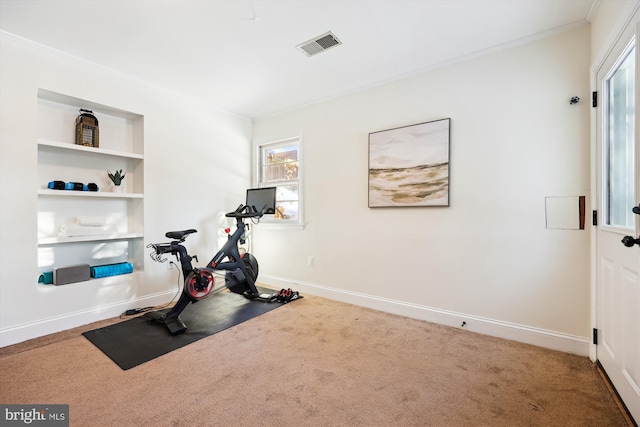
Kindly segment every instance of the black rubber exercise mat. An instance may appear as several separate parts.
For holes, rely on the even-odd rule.
[[[182,334],[172,336],[165,325],[152,322],[144,317],[138,317],[106,327],[86,332],[82,334],[124,370],[129,369],[221,331],[279,307],[284,304],[277,302],[265,302],[254,300],[250,300],[241,295],[225,291],[217,294],[212,295],[186,307],[180,316],[187,326],[187,330]],[[266,289],[258,289],[262,292],[268,293],[273,291]]]

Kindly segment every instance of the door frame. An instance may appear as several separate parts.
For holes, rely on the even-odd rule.
[[[630,8],[624,19],[620,20],[612,30],[606,44],[606,49],[593,60],[590,71],[590,83],[591,93],[598,92],[598,107],[602,101],[601,97],[602,92],[598,86],[597,76],[598,72],[613,53],[616,46],[633,26],[633,31],[640,32],[633,24],[636,14],[640,13],[640,1]],[[602,219],[602,213],[598,201],[598,194],[602,191],[597,173],[598,163],[598,146],[597,142],[598,136],[597,120],[598,108],[592,107],[590,117],[590,150],[591,156],[590,163],[591,194],[590,201],[591,211],[598,211],[598,224]],[[590,266],[591,321],[590,322],[592,330],[597,330],[598,326],[598,298],[597,249],[597,227],[592,225],[590,232],[591,247]],[[589,347],[589,357],[594,363],[597,359],[597,346],[592,337]],[[636,34],[636,56],[640,53],[637,49],[640,44],[640,34]],[[636,141],[640,141],[640,126],[636,126],[635,133]],[[640,150],[636,150],[636,164],[640,166]],[[640,182],[636,182],[636,196],[640,195]],[[636,86],[636,100],[640,99],[640,87]],[[640,227],[640,218],[636,218],[636,228]],[[638,109],[638,101],[635,108]],[[640,72],[637,68],[636,73]]]

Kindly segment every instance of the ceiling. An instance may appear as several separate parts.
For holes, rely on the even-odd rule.
[[[601,0],[283,0],[224,1],[219,0],[0,0],[0,30],[106,67],[168,90],[186,95],[215,108],[255,119],[391,81],[447,64],[587,24],[592,18]],[[331,30],[342,44],[310,57],[295,47]]]

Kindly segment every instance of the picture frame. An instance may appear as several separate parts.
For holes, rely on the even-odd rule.
[[[451,118],[447,118],[369,133],[368,192],[368,204],[369,208],[386,207],[430,207],[437,206],[448,207],[450,202],[450,138]]]

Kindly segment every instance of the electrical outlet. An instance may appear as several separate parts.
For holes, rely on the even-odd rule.
[[[313,267],[315,262],[314,257],[312,256],[308,256],[308,265],[309,267]]]

